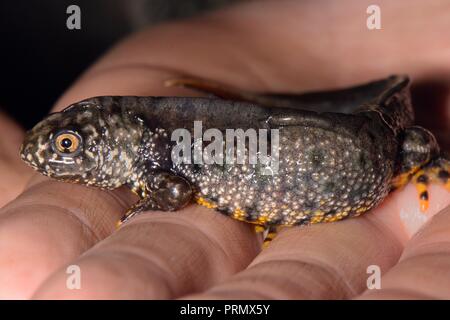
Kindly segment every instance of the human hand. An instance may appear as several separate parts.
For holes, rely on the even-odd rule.
[[[33,172],[34,171],[23,163],[18,156],[20,147],[24,137],[23,129],[14,123],[12,119],[11,119],[3,113],[0,113],[0,173],[1,177],[0,184],[0,208],[13,199],[22,191]]]
[[[303,228],[284,228],[265,250],[261,251],[261,238],[251,226],[223,216],[212,210],[192,205],[178,212],[153,212],[142,214],[115,231],[115,223],[136,198],[126,190],[106,191],[58,182],[35,174],[23,193],[0,211],[0,298],[168,298],[219,298],[240,299],[263,298],[335,299],[358,298],[450,298],[450,200],[445,190],[435,186],[430,186],[431,204],[426,216],[419,212],[416,190],[411,186],[391,194],[379,207],[360,217],[335,223],[315,225]],[[383,77],[392,73],[406,73],[419,80],[437,74],[450,85],[448,56],[450,52],[438,30],[449,30],[450,22],[445,12],[449,5],[436,1],[409,1],[407,9],[388,1],[379,2],[383,16],[383,31],[368,31],[365,25],[367,2],[354,0],[346,4],[285,1],[263,1],[248,3],[191,20],[163,25],[136,34],[122,42],[85,73],[57,103],[55,110],[87,97],[101,95],[186,95],[194,93],[183,89],[162,87],[164,80],[180,75],[190,75],[214,80],[247,90],[296,92],[348,85]],[[371,264],[379,266],[383,274],[381,290],[366,291],[367,269]],[[70,290],[66,287],[67,265],[79,265],[81,272],[81,290]],[[6,186],[23,178],[1,181]],[[10,169],[0,166],[4,178]],[[430,220],[411,238],[415,230],[426,221]],[[426,17],[434,17],[431,25]]]

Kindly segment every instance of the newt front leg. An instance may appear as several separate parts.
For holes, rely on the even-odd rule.
[[[144,211],[152,210],[157,211],[175,211],[180,209],[187,205],[192,200],[192,188],[188,181],[181,177],[164,171],[157,172],[150,172],[146,180],[137,184],[146,190],[139,190],[133,189],[134,192],[141,196],[140,200],[130,208],[118,223],[118,227],[131,218]]]

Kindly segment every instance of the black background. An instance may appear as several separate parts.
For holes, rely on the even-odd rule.
[[[13,314],[17,317],[28,315],[29,312],[33,312],[33,316],[39,315],[49,319],[66,317],[69,313],[71,318],[83,319],[97,317],[101,318],[157,320],[164,319],[172,320],[209,319],[213,320],[218,319],[297,319],[301,320],[309,318],[328,319],[386,319],[396,317],[398,311],[398,318],[422,318],[426,319],[447,313],[450,301],[357,301],[353,300],[339,301],[297,301],[293,300],[261,301],[256,300],[246,301],[203,301],[173,300],[171,301],[6,301],[0,302],[0,306],[3,312],[7,312]],[[198,306],[208,306],[223,309],[224,304],[270,304],[270,311],[268,315],[226,315],[218,312],[209,318],[205,315],[179,315],[180,308],[188,304]]]
[[[145,26],[166,20],[186,17],[205,10],[216,8],[233,1],[229,0],[75,0],[0,0],[0,108],[10,114],[24,127],[29,128],[44,116],[56,100],[81,72],[115,42],[129,33]],[[66,12],[67,7],[74,4],[81,8],[81,30],[68,30],[65,22],[69,16]]]

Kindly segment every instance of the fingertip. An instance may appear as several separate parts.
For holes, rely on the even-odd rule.
[[[370,219],[374,219],[379,220],[399,236],[404,244],[423,226],[437,213],[450,204],[449,192],[445,190],[442,186],[433,184],[428,187],[429,196],[429,207],[424,212],[421,207],[421,203],[416,189],[412,184],[408,184],[402,189],[394,192],[388,196],[382,204],[371,212],[366,213]]]

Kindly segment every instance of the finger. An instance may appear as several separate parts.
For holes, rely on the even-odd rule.
[[[104,238],[114,230],[116,221],[131,203],[131,194],[116,192],[98,192],[81,186],[56,182],[50,180],[46,178],[36,176],[23,194],[0,210],[0,298],[28,298],[36,288],[52,271],[76,257],[100,240]]]
[[[416,81],[434,74],[437,70],[449,70],[450,62],[448,58],[449,50],[444,34],[438,30],[448,30],[450,26],[448,15],[448,3],[438,0],[433,0],[425,5],[419,0],[412,0],[406,8],[401,2],[382,0],[377,2],[382,11],[382,30],[369,30],[367,26],[367,9],[372,1],[350,0],[344,5],[334,1],[317,2],[311,1],[263,1],[242,3],[195,19],[166,24],[137,33],[128,38],[108,54],[108,60],[95,66],[94,70],[99,71],[122,65],[151,66],[174,69],[181,73],[197,75],[202,78],[219,80],[228,85],[246,90],[281,92],[298,92],[345,86],[384,77],[393,73],[408,74]],[[428,23],[429,16],[433,16],[433,23]],[[352,57],[352,63],[345,63],[349,58]],[[411,56],[411,50],[419,53]],[[438,73],[445,75],[445,71]]]
[[[297,227],[283,229],[280,233],[260,255],[252,262],[248,268],[232,277],[225,282],[211,288],[202,294],[185,296],[186,299],[342,299],[351,298],[367,289],[368,267],[374,265],[378,267],[384,272],[394,266],[401,254],[404,246],[411,234],[419,224],[412,221],[420,220],[423,222],[449,203],[448,194],[444,189],[433,188],[434,204],[425,217],[419,217],[420,213],[418,202],[411,200],[416,198],[414,187],[408,186],[404,191],[395,193],[376,209],[360,217],[333,223],[315,225],[303,228]]]
[[[421,228],[408,243],[398,263],[383,276],[381,280],[381,289],[367,291],[358,298],[363,299],[450,299],[450,205],[437,214]],[[447,203],[450,204],[450,200],[447,195]]]
[[[21,192],[32,173],[32,169],[25,165],[18,156],[20,147],[24,134],[23,129],[19,127],[16,123],[2,112],[0,112],[0,193],[0,208],[14,198]]]
[[[50,277],[40,288],[33,298],[42,299],[69,299],[74,298],[91,299],[166,299],[177,297],[184,294],[201,291],[246,267],[260,250],[261,240],[249,225],[232,220],[218,213],[199,206],[192,206],[174,213],[162,212],[153,212],[141,215],[125,225],[115,233],[69,264],[79,266],[81,273],[80,290],[69,290],[66,285],[68,275],[64,267]]]

